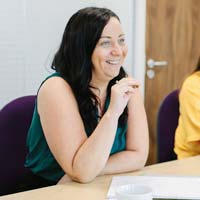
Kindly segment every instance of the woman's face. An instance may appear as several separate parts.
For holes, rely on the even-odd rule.
[[[122,29],[122,27],[120,23],[117,18],[113,17],[112,17],[104,28],[101,36],[93,52],[92,57],[92,62],[93,66],[92,73],[92,79],[103,81],[109,81],[115,77],[119,74],[120,67],[121,67],[127,54],[128,49],[125,40],[125,35]]]

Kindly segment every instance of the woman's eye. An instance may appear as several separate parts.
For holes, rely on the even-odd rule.
[[[100,44],[100,46],[104,47],[108,47],[112,44],[111,43],[110,41],[102,41]]]
[[[119,45],[124,45],[125,43],[125,38],[122,38],[118,40]]]

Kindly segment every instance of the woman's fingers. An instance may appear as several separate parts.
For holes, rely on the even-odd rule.
[[[134,88],[138,88],[140,85],[140,83],[136,80],[130,77],[126,77],[128,78],[122,78],[121,80],[117,81],[116,80],[116,84],[120,85],[121,86],[132,86]]]

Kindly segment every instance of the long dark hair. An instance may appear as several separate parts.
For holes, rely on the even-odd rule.
[[[199,57],[196,68],[194,72],[199,71],[200,71],[200,55]]]
[[[97,125],[97,111],[98,99],[95,95],[90,89],[91,88],[90,84],[92,77],[92,64],[91,59],[93,51],[97,43],[101,36],[103,30],[106,25],[111,17],[115,17],[120,21],[117,15],[113,12],[107,8],[87,7],[76,12],[69,20],[66,26],[63,36],[61,44],[53,60],[51,68],[55,70],[60,73],[63,78],[69,83],[73,91],[79,107],[79,111],[83,120],[86,131],[90,134],[94,130]],[[119,75],[109,82],[107,90],[108,96],[110,95],[111,87],[116,81],[126,76],[125,70],[121,67]],[[124,112],[120,117],[119,122],[120,124],[124,124],[127,120],[127,107]]]

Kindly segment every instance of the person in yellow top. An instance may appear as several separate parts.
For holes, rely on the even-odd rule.
[[[188,77],[185,80],[180,91],[179,97],[180,109],[179,107],[180,113],[179,120],[175,135],[175,145],[174,150],[177,155],[177,158],[180,159],[192,156],[199,155],[200,155],[200,56],[198,62],[197,67],[194,72]]]

